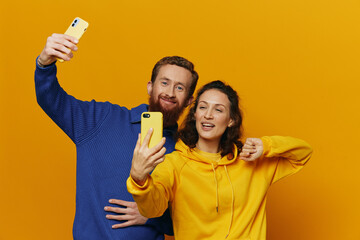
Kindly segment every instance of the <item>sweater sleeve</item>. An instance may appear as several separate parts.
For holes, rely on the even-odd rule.
[[[264,147],[264,152],[261,160],[264,165],[268,166],[268,175],[271,179],[271,183],[274,183],[279,180],[285,177],[293,174],[301,170],[311,157],[312,153],[312,147],[306,142],[300,139],[289,137],[274,136],[268,137],[261,137]]]
[[[35,77],[35,86],[37,101],[38,103],[48,116],[72,139],[76,144],[94,132],[104,119],[110,110],[110,103],[100,103],[93,100],[90,102],[81,101],[66,93],[59,84],[56,76],[57,70],[55,63],[43,68],[36,64]]]
[[[172,200],[173,196],[174,176],[173,172],[172,167],[165,158],[165,161],[159,164],[148,178],[146,182],[143,186],[139,186],[130,176],[127,181],[127,188],[129,193],[131,193],[138,206],[140,213],[144,216],[150,218],[158,217],[162,215],[168,207],[168,203]]]

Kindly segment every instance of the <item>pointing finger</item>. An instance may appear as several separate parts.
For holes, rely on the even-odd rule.
[[[148,147],[149,142],[153,132],[153,130],[154,129],[150,128],[147,133],[141,144],[141,146],[145,146]]]

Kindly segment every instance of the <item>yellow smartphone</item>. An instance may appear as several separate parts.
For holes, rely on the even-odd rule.
[[[141,116],[141,143],[143,143],[143,141],[149,130],[151,127],[153,130],[153,132],[149,142],[148,147],[151,148],[158,144],[161,140],[163,135],[163,116],[161,112],[143,112]]]
[[[89,25],[86,21],[78,17],[76,17],[72,22],[64,34],[72,36],[78,39],[80,39],[84,33],[87,29]],[[59,62],[64,62],[64,60],[62,59],[58,59]]]

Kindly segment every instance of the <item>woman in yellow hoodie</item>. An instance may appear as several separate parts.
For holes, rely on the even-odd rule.
[[[134,152],[133,163],[127,185],[128,191],[133,195],[141,214],[149,218],[161,216],[170,203],[173,222],[175,239],[179,240],[220,239],[227,239],[260,240],[266,239],[266,216],[265,209],[267,192],[271,184],[284,177],[299,171],[310,158],[312,151],[311,147],[305,142],[297,138],[276,136],[257,138],[247,138],[244,144],[240,141],[242,118],[237,93],[229,86],[220,81],[215,81],[207,84],[198,91],[198,95],[185,120],[182,128],[179,132],[179,139],[173,153],[166,155],[164,161],[164,140],[152,149],[148,149],[147,144],[152,132],[148,133],[142,145],[139,139]]]

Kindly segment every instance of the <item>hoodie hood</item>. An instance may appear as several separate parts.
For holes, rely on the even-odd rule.
[[[181,140],[179,140],[176,144],[175,149],[182,155],[189,159],[207,164],[213,164],[216,166],[215,167],[223,165],[228,165],[233,163],[237,159],[238,155],[238,150],[235,144],[234,143],[234,148],[235,150],[233,154],[229,154],[221,158],[220,161],[216,162],[213,161],[200,154],[196,151],[192,149],[191,149]]]

